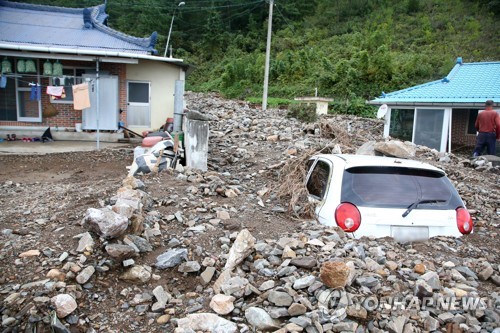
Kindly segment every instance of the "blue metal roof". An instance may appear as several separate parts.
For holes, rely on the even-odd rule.
[[[484,104],[485,101],[490,99],[500,103],[500,62],[487,62],[463,63],[459,57],[456,64],[447,77],[440,80],[419,85],[386,94],[384,93],[379,97],[373,100],[369,101],[369,104],[416,104],[420,103],[465,104],[474,104],[479,103]]]
[[[110,51],[145,54],[158,54],[154,48],[157,38],[156,31],[148,38],[139,38],[127,35],[105,26],[107,16],[104,5],[81,9],[17,3],[0,0],[0,43],[46,47],[55,47],[65,49],[79,49],[83,55],[86,50],[93,50]]]

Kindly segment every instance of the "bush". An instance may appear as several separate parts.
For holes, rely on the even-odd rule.
[[[306,122],[313,122],[317,120],[316,108],[316,104],[290,104],[288,110],[287,117],[294,118]]]

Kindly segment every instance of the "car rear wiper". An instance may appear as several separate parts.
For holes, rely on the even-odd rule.
[[[419,205],[425,203],[435,203],[446,202],[446,200],[438,199],[421,199],[423,200],[414,201],[416,202],[412,203],[402,215],[402,217],[406,217],[411,211]]]

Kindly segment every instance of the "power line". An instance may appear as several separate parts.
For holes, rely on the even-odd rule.
[[[285,17],[277,4],[275,5],[277,6],[275,6],[278,12],[283,19],[284,19],[285,23],[289,26],[292,31],[295,31],[294,27],[291,24],[289,20]]]

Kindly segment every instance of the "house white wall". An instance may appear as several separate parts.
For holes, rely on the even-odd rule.
[[[126,75],[127,81],[142,81],[151,83],[151,128],[132,127],[134,131],[156,130],[164,124],[167,118],[173,118],[174,112],[174,102],[175,80],[184,80],[184,72],[181,67],[166,63],[155,61],[143,60],[141,59],[137,65],[133,64],[127,64]]]

